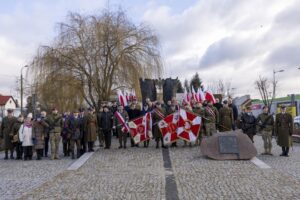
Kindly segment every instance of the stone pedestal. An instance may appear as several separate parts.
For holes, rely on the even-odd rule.
[[[220,160],[249,160],[257,155],[257,151],[254,145],[247,135],[238,130],[239,131],[234,131],[219,133],[214,135],[210,137],[204,138],[203,139],[201,143],[201,151],[203,155],[213,159]]]

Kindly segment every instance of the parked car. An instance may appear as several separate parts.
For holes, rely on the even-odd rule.
[[[294,127],[295,129],[299,129],[300,127],[300,116],[296,116],[294,119]]]

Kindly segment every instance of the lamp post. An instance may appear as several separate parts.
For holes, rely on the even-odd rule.
[[[279,70],[277,71],[273,70],[273,98],[274,100],[276,96],[275,93],[276,87],[276,83],[275,74],[278,73],[284,72],[284,70]]]
[[[23,114],[23,69],[28,67],[28,65],[26,65],[22,67],[21,70],[21,78],[19,79],[21,79],[20,83],[21,81],[21,86],[20,91],[21,95],[20,93],[21,98],[20,96],[21,106],[21,114]]]

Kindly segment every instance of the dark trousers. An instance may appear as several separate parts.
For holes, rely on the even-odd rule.
[[[87,152],[87,142],[84,137],[85,137],[84,134],[81,140],[81,154],[85,154],[83,153]]]
[[[63,148],[64,156],[70,156],[70,152],[71,150],[70,145],[71,147],[70,139],[67,139],[63,141]]]
[[[23,150],[22,143],[18,142],[17,142],[15,146],[16,153],[17,159],[22,159]]]
[[[47,157],[48,156],[49,142],[49,137],[45,137],[44,139],[45,143],[44,150],[44,156]]]
[[[150,140],[145,141],[142,143],[144,143],[144,147],[148,147],[149,145]]]
[[[33,154],[32,150],[32,146],[23,146],[24,158],[24,160],[31,160],[32,158],[32,154]]]
[[[5,149],[5,159],[8,159],[8,154],[10,151],[10,158],[13,159],[13,157],[14,147],[12,143],[12,147],[9,149]]]
[[[112,136],[111,134],[111,130],[103,130],[104,137],[105,141],[105,148],[110,148],[111,144],[111,140]]]
[[[127,133],[124,133],[121,128],[117,128],[116,130],[117,132],[119,141],[120,147],[124,147],[122,146],[126,147],[127,139]]]
[[[76,155],[78,159],[81,155],[81,151],[80,150],[81,148],[80,139],[72,139],[71,142],[71,148],[72,158],[75,158],[75,152],[74,154],[75,150],[75,143],[76,145],[77,155]]]
[[[282,147],[282,155],[283,155],[287,156],[289,152],[289,147]]]
[[[90,142],[86,143],[88,144],[88,152],[91,152],[95,150],[93,150],[94,144],[94,142]]]
[[[41,160],[41,159],[43,155],[43,149],[36,149],[37,159],[37,160]]]

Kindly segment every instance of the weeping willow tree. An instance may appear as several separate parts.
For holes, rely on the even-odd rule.
[[[77,13],[70,13],[67,18],[66,22],[59,24],[59,32],[52,45],[40,47],[36,56],[33,61],[32,66],[36,88],[39,96],[44,96],[43,103],[51,105],[56,103],[60,97],[61,101],[70,104],[80,104],[81,97],[88,105],[98,108],[98,101],[104,100],[108,100],[110,96],[114,94],[117,89],[128,88],[134,88],[139,95],[139,78],[157,78],[162,72],[162,68],[158,38],[150,27],[144,24],[136,25],[129,20],[123,11],[111,11],[105,10],[100,15],[84,16]]]

